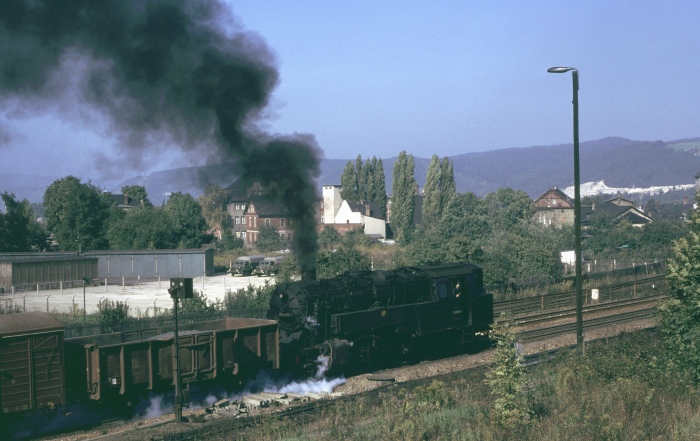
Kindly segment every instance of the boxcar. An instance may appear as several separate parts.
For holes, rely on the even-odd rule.
[[[3,414],[40,410],[52,412],[65,403],[64,346],[64,327],[62,323],[48,314],[40,312],[23,313],[0,315],[0,408]]]
[[[85,399],[104,402],[128,404],[149,392],[161,393],[171,390],[173,383],[173,365],[174,333],[172,327],[100,335],[66,340],[66,347],[69,391],[70,399]],[[244,380],[249,373],[253,373],[262,368],[279,368],[278,337],[278,327],[275,321],[267,320],[235,318],[226,319],[179,326],[179,349],[181,380],[185,385],[220,378]]]

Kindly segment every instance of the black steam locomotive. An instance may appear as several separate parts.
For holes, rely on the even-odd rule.
[[[392,271],[350,271],[338,277],[316,281],[308,278],[300,281],[278,284],[272,295],[267,318],[279,321],[280,364],[286,367],[312,368],[320,355],[328,358],[331,370],[343,370],[355,363],[370,362],[383,358],[406,354],[427,344],[444,348],[485,339],[493,318],[493,296],[484,292],[482,270],[474,265],[462,263],[443,263],[400,268]]]

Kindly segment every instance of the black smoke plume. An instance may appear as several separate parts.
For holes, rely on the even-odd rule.
[[[51,110],[83,117],[93,112],[107,119],[111,135],[126,150],[124,154],[137,162],[167,145],[176,145],[183,150],[212,160],[229,161],[235,164],[232,173],[249,176],[276,190],[275,196],[296,219],[295,249],[303,268],[315,261],[314,181],[318,176],[320,151],[311,136],[272,137],[260,132],[255,125],[279,80],[271,51],[260,38],[241,29],[225,5],[215,0],[1,0],[0,5],[0,99],[6,107],[14,105],[19,113]]]

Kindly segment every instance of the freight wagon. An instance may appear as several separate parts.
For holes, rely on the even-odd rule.
[[[0,315],[0,417],[41,410],[52,415],[61,406],[77,402],[101,402],[113,407],[133,405],[148,393],[165,393],[173,390],[174,338],[173,327],[168,327],[67,339],[63,339],[64,326],[49,314],[37,312]],[[279,367],[278,328],[276,321],[241,318],[224,319],[179,326],[179,352],[181,380],[185,386],[219,379],[231,384],[244,381],[261,369]]]

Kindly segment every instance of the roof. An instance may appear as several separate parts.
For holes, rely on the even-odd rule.
[[[379,219],[382,219],[382,213],[379,205],[377,202],[373,202],[365,203],[353,201],[347,201],[348,205],[352,212],[359,212],[366,216],[366,205],[369,205],[370,215],[368,216]]]
[[[561,209],[574,208],[574,203],[570,197],[556,187],[552,187],[534,201],[535,206],[539,209],[545,209],[552,208]],[[561,200],[561,204],[557,202]]]
[[[0,263],[6,262],[9,263],[37,262],[67,261],[74,260],[92,260],[97,259],[97,256],[91,256],[79,255],[74,252],[70,253],[62,252],[28,252],[24,253],[0,253]]]
[[[644,224],[652,222],[652,219],[639,210],[632,206],[624,206],[617,205],[613,202],[605,202],[596,208],[605,213],[614,219],[623,219],[627,220],[633,224],[638,224],[642,223]]]
[[[25,312],[27,313],[3,314],[0,315],[0,337],[6,337],[16,335],[30,334],[55,331],[64,331],[64,325],[57,319],[49,314],[41,312]]]
[[[290,214],[289,210],[280,202],[268,196],[252,195],[250,198],[250,203],[255,209],[255,213],[260,217],[288,217]]]

